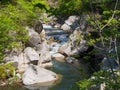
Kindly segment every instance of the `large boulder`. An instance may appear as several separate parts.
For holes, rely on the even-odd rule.
[[[39,44],[41,43],[41,39],[39,34],[33,29],[31,28],[27,28],[28,32],[28,36],[30,37],[28,41],[28,45],[32,47],[34,47]]]
[[[66,43],[61,46],[60,47],[58,51],[60,53],[68,55],[68,56],[71,55],[71,47],[72,47],[70,43]]]
[[[43,84],[41,83],[51,82],[55,82],[58,78],[57,74],[56,74],[53,72],[46,69],[42,68],[38,66],[33,65],[29,65],[26,69],[24,74],[23,75],[23,79],[22,77],[23,83],[23,84],[28,85],[37,84],[35,83],[40,83]]]
[[[58,51],[63,54],[65,54],[69,56],[71,55],[78,54],[87,50],[88,46],[86,45],[86,41],[81,38],[82,37],[81,33],[82,33],[79,28],[77,29],[73,32],[74,33],[70,35],[69,40],[69,41],[61,46]]]
[[[38,65],[40,65],[47,62],[51,61],[51,56],[49,51],[49,47],[46,41],[42,42],[41,44],[37,45],[36,50],[38,53],[40,57],[39,62],[38,60]]]
[[[43,28],[43,26],[41,22],[39,21],[37,21],[34,26],[35,31],[40,34],[42,32]]]
[[[24,72],[26,68],[30,63],[35,64],[37,64],[40,58],[38,53],[32,48],[30,47],[26,47],[28,48],[25,48],[24,52],[21,53],[18,57],[18,68],[19,72]]]
[[[88,46],[86,44],[84,40],[81,40],[79,45],[76,45],[76,46],[71,43],[73,42],[69,42],[64,44],[59,48],[58,52],[64,54],[68,56],[78,54],[87,50]]]
[[[73,30],[77,28],[78,26],[79,28],[79,22],[78,24],[79,17],[77,16],[69,16],[69,17],[66,21],[65,19],[65,23],[61,26],[61,30],[62,29],[65,31],[70,31],[70,33],[72,29]]]

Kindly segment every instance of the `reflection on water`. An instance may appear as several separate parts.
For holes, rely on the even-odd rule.
[[[64,62],[53,61],[54,65],[51,70],[59,74],[63,75],[61,82],[51,87],[49,90],[79,90],[77,87],[76,83],[79,79],[80,81],[80,73],[76,68],[69,64]]]
[[[41,84],[43,85],[35,84],[37,85],[26,86],[18,85],[14,85],[2,87],[0,87],[0,90],[79,90],[76,85],[76,83],[75,85],[76,81],[80,80],[80,74],[76,68],[71,65],[64,62],[53,61],[54,66],[51,68],[51,70],[58,74],[60,74],[62,77],[61,81],[58,83],[54,85],[48,85],[48,86]]]

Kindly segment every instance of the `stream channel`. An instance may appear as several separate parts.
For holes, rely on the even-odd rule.
[[[76,84],[76,82],[80,80],[80,73],[76,67],[66,62],[65,61],[61,62],[54,60],[52,60],[53,64],[53,67],[49,69],[51,70],[58,74],[60,74],[58,75],[62,78],[54,85],[36,85],[28,86],[18,85],[14,85],[2,87],[0,87],[0,90],[79,90]],[[55,32],[55,29],[45,28],[45,29],[47,33],[47,34],[46,38],[48,39],[52,37],[54,37],[55,40],[60,42],[53,42],[49,45],[50,47],[50,51],[51,49],[50,53],[52,54],[57,53],[59,47],[63,44],[68,41],[68,38],[69,34],[64,32],[61,30],[56,30]],[[53,32],[51,31],[52,29],[53,31]]]

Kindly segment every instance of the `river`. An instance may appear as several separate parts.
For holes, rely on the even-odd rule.
[[[65,62],[61,62],[54,60],[52,60],[53,64],[53,67],[52,68],[48,68],[53,71],[59,75],[61,79],[55,84],[53,85],[45,85],[47,84],[39,85],[40,84],[30,86],[18,85],[17,84],[1,87],[0,86],[0,90],[80,90],[77,87],[76,83],[79,79],[80,81],[80,73],[76,67],[64,61]],[[52,35],[56,40],[60,40],[59,44],[58,42],[53,42],[50,46],[51,51],[49,52],[52,54],[56,53],[60,45],[65,43],[68,39],[68,38],[67,34],[63,33],[64,34],[55,35],[57,34],[53,35]],[[48,40],[51,36],[51,33],[50,36],[47,37]]]

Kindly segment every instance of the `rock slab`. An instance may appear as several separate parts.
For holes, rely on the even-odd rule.
[[[38,66],[33,65],[29,65],[26,69],[24,75],[23,73],[23,78],[22,78],[24,86],[25,85],[30,85],[39,83],[43,84],[41,83],[54,82],[57,80],[57,74],[53,72],[46,69],[42,68]]]

